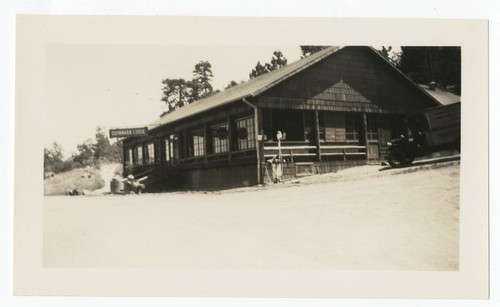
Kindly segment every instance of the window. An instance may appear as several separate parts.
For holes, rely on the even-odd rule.
[[[205,142],[204,133],[203,129],[201,129],[197,130],[191,131],[191,139],[190,156],[192,156],[196,157],[205,155]]]
[[[135,154],[136,156],[135,163],[140,164],[142,164],[143,160],[143,157],[142,146],[139,146],[135,147]]]
[[[304,140],[306,141],[310,141],[313,139],[312,136],[312,126],[313,128],[312,114],[309,112],[305,112],[303,113],[304,125],[303,123],[304,129]]]
[[[429,126],[427,120],[425,116],[421,114],[408,118],[408,126],[412,136],[416,136],[420,133],[430,132]]]
[[[169,162],[171,160],[171,156],[170,143],[169,136],[166,136],[168,137],[164,139],[164,152],[165,156],[164,160],[165,162]]]
[[[216,153],[221,153],[228,152],[228,125],[226,123],[217,125],[211,127],[212,134],[212,138],[213,152]]]
[[[378,140],[378,131],[377,118],[373,115],[367,115],[367,139],[370,140]]]
[[[155,161],[154,143],[152,142],[147,144],[145,149],[146,149],[145,163],[154,163]]]
[[[311,141],[315,140],[316,136],[315,137],[316,131],[316,126],[315,128],[316,123],[314,118],[315,116],[314,112],[309,112],[305,111],[303,112],[304,118],[304,140],[307,141]],[[323,114],[324,113],[320,112],[318,114],[319,137],[319,139],[324,141],[325,139],[325,128]]]
[[[359,141],[360,137],[361,125],[360,117],[358,114],[348,113],[346,115],[346,140],[354,140]]]
[[[200,156],[204,155],[204,140],[203,136],[194,135],[193,138],[193,156]]]
[[[176,134],[174,134],[167,136],[164,140],[164,156],[165,162],[171,162],[168,164],[173,164],[177,159],[178,161],[179,153],[178,142],[178,138]]]
[[[251,148],[255,148],[255,137],[254,132],[253,117],[249,117],[245,118],[236,120],[237,133],[238,139],[238,149],[242,150]]]
[[[174,162],[179,159],[179,145],[178,138],[176,134],[170,136],[170,151],[172,159]]]
[[[326,139],[325,130],[325,125],[324,114],[323,112],[319,112],[318,116],[319,126],[319,139],[323,141],[327,140]]]
[[[127,164],[133,164],[133,152],[132,148],[128,148],[127,150],[126,159]]]

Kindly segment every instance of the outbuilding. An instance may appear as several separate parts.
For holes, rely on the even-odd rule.
[[[406,132],[404,125],[404,116],[427,108],[440,105],[437,99],[398,70],[373,48],[362,46],[330,47],[269,73],[260,76],[167,114],[148,125],[148,136],[130,137],[123,140],[124,168],[126,174],[132,174],[138,177],[147,175],[150,189],[157,190],[173,188],[188,189],[215,189],[268,183],[276,180],[276,169],[272,163],[281,162],[282,180],[310,174],[326,173],[349,167],[380,161],[383,157],[388,141]]]

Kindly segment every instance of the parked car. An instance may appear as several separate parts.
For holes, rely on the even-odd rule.
[[[386,159],[392,167],[400,167],[408,165],[412,163],[416,157],[425,156],[438,151],[445,150],[456,150],[460,151],[461,135],[460,122],[460,112],[461,102],[448,105],[430,108],[419,113],[406,118],[406,122],[408,130],[408,136],[401,135],[400,138],[388,142],[388,146]]]

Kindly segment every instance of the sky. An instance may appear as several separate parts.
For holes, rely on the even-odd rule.
[[[95,136],[96,127],[113,128],[143,126],[157,119],[163,109],[161,80],[167,78],[178,78],[191,79],[194,65],[200,61],[207,61],[211,63],[214,77],[212,83],[215,89],[222,89],[233,80],[237,81],[248,80],[248,75],[258,61],[267,62],[271,60],[273,51],[281,50],[290,63],[300,59],[300,46],[226,46],[220,45],[200,46],[121,44],[49,44],[46,50],[45,107],[44,147],[51,147],[54,141],[60,144],[66,157],[77,151],[76,146]]]

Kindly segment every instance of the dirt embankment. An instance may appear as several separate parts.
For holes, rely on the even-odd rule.
[[[107,193],[110,191],[109,183],[116,171],[121,172],[121,164],[115,163],[103,164],[98,168],[86,167],[87,168],[76,169],[49,177],[44,180],[44,195],[48,196],[53,195],[68,195],[68,191],[78,191],[78,194],[99,195]]]

